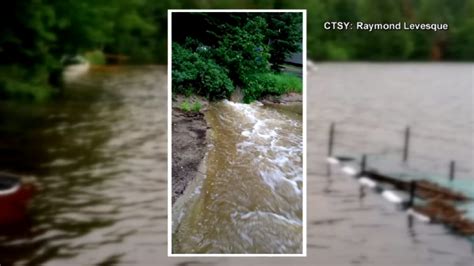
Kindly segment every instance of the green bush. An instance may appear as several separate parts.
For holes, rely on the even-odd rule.
[[[189,102],[187,101],[185,101],[181,103],[180,108],[183,111],[187,112],[191,111],[191,106]]]
[[[23,101],[34,102],[42,102],[50,98],[52,94],[52,89],[48,86],[37,84],[30,84],[13,80],[0,80],[0,99],[14,99]]]
[[[186,48],[176,43],[173,43],[172,66],[172,80],[173,92],[185,94],[186,95],[195,94],[204,96],[211,100],[225,98],[229,97],[234,89],[233,83],[228,76],[228,70],[223,67],[218,65],[214,60],[210,58],[208,51],[205,49],[197,49],[193,52],[190,48]]]
[[[23,67],[12,65],[14,66],[4,66],[0,67],[0,99],[13,99],[22,101],[39,102],[47,101],[55,92],[52,87],[48,83],[49,75],[46,69],[42,68],[27,69]]]
[[[186,99],[185,101],[181,103],[180,108],[182,111],[187,112],[199,112],[201,110],[202,106],[202,104],[198,101],[195,102],[191,105]]]
[[[292,75],[286,74],[264,73],[260,73],[246,77],[246,82],[244,88],[243,87],[244,99],[243,97],[244,102],[248,103],[258,99],[266,95],[280,95],[286,93],[293,92],[302,93],[302,79]]]
[[[105,56],[103,52],[99,50],[95,50],[93,51],[87,52],[83,55],[90,64],[98,65],[102,65],[106,64],[106,60]]]
[[[253,73],[265,72],[268,71],[270,54],[268,45],[266,45],[265,32],[268,25],[262,17],[258,16],[252,19],[248,19],[241,27],[224,24],[221,28],[225,28],[225,32],[218,44],[214,52],[216,60],[219,64],[225,66],[230,72],[230,77],[238,86],[245,82],[245,77]]]
[[[197,112],[199,112],[202,107],[201,103],[198,101],[196,101],[192,106],[192,108],[191,106],[192,111]]]

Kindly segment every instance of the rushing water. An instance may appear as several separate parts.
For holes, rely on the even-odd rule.
[[[106,265],[337,265],[471,265],[474,258],[472,247],[466,239],[454,236],[441,226],[415,222],[412,228],[407,227],[406,215],[374,193],[368,193],[364,199],[359,199],[357,182],[335,172],[331,178],[326,177],[327,134],[330,122],[336,122],[336,153],[370,153],[369,164],[375,163],[375,154],[391,143],[394,148],[386,153],[399,158],[404,126],[411,125],[414,136],[409,164],[428,172],[445,173],[447,161],[456,159],[459,169],[458,178],[472,178],[472,128],[473,64],[355,64],[320,64],[317,71],[308,72],[307,108],[308,126],[307,227],[308,257],[301,258],[167,258],[166,179],[166,67],[131,67],[93,71],[69,84],[61,100],[37,106],[0,102],[0,170],[36,175],[44,189],[33,202],[31,220],[15,228],[3,228],[0,237],[0,264],[91,265],[102,263]],[[420,152],[435,158],[416,165]],[[429,165],[438,165],[440,171],[433,171]],[[446,140],[433,142],[433,137]]]
[[[187,208],[177,207],[173,210],[179,217],[173,237],[174,253],[302,253],[302,186],[303,182],[302,159],[303,142],[302,135],[302,116],[296,113],[284,112],[256,103],[250,105],[225,101],[212,104],[206,114],[206,118],[211,128],[209,139],[210,144],[205,177],[189,192],[194,195],[184,198],[192,203],[184,204]]]

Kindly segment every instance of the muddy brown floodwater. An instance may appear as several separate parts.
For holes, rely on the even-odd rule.
[[[327,131],[330,122],[338,122],[339,141],[356,151],[375,146],[362,139],[354,139],[357,134],[343,134],[343,129],[358,129],[366,139],[399,145],[399,134],[387,134],[386,128],[401,130],[409,123],[432,136],[438,136],[447,140],[435,145],[417,141],[415,152],[428,153],[441,159],[418,164],[424,166],[440,161],[445,170],[446,161],[455,155],[461,168],[459,176],[472,176],[472,112],[473,64],[348,64],[317,64],[318,71],[308,73],[308,181],[308,256],[304,258],[167,258],[166,98],[166,67],[124,67],[91,72],[69,84],[62,99],[52,103],[40,105],[0,102],[0,170],[36,175],[44,190],[33,202],[30,222],[3,231],[0,237],[0,264],[91,265],[102,263],[106,265],[288,265],[473,265],[472,245],[465,239],[455,236],[441,226],[415,222],[414,227],[408,228],[406,215],[376,194],[368,193],[362,202],[358,199],[359,186],[354,180],[335,173],[330,180],[326,176]],[[377,126],[379,121],[386,121],[386,127]],[[343,146],[338,143],[336,152]]]
[[[282,112],[259,103],[247,104],[226,101],[211,103],[206,115],[207,122],[210,127],[208,155],[206,161],[206,171],[188,189],[173,208],[173,253],[215,253],[219,254],[242,253],[264,254],[268,253],[301,254],[303,241],[302,202],[303,173],[302,164],[303,139],[302,134],[302,117],[299,113]]]

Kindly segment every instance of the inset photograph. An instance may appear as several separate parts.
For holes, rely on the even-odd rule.
[[[169,195],[170,214],[169,219],[169,255],[198,254],[252,254],[257,255],[274,254],[305,255],[304,214],[305,188],[304,161],[304,113],[305,37],[304,31],[305,11],[295,10],[261,11],[257,10],[213,11],[208,10],[186,11],[173,10],[168,14],[171,28],[169,72],[171,76],[170,106],[171,117],[169,132],[171,136]]]

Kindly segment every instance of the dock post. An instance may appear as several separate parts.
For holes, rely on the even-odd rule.
[[[328,143],[328,154],[327,156],[328,158],[332,156],[333,152],[334,141],[335,129],[335,125],[333,121],[330,126],[329,132]],[[327,176],[330,177],[331,175],[331,166],[328,162],[327,167]]]
[[[474,253],[474,236],[472,237],[471,238],[471,249],[473,255]]]
[[[413,179],[410,183],[410,196],[409,200],[408,207],[412,207],[414,206],[414,202],[416,190],[416,181],[414,180]]]
[[[335,129],[335,125],[333,121],[330,126],[329,134],[328,147],[328,157],[332,156],[333,152],[334,139]]]
[[[359,188],[359,200],[362,200],[365,196],[366,195],[365,191],[365,187],[362,185],[360,185]]]
[[[403,153],[403,160],[405,163],[408,159],[409,147],[410,141],[409,143],[410,137],[410,128],[408,125],[405,130],[404,148]]]
[[[413,229],[414,219],[412,218],[415,218],[411,215],[407,215],[408,224],[408,228],[411,230]],[[411,231],[410,233],[412,233]]]
[[[367,161],[367,157],[366,154],[363,154],[361,161],[360,170],[361,173],[364,173],[366,170]]]
[[[449,176],[450,181],[453,181],[455,177],[455,161],[451,161],[450,163],[450,167]]]

